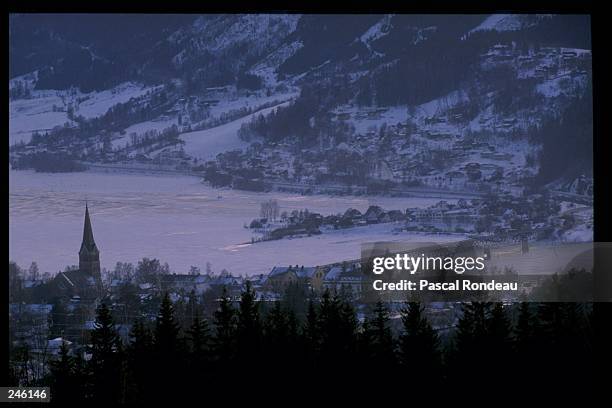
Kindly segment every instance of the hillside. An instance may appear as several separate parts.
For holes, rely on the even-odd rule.
[[[284,184],[302,185],[366,186],[373,192],[420,186],[459,190],[520,192],[546,185],[570,191],[578,179],[591,183],[592,133],[590,28],[588,17],[564,15],[350,15],[308,16],[276,14],[272,15],[140,16],[133,15],[77,16],[10,15],[9,27],[10,159],[15,169],[32,165],[27,156],[67,154],[76,161],[118,163],[145,162],[213,175],[234,186]],[[575,118],[566,127],[565,116]]]

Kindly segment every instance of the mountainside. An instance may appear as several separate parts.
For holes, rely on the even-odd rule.
[[[578,177],[590,178],[592,134],[590,24],[586,16],[526,15],[269,15],[10,15],[9,24],[10,157],[14,168],[34,167],[57,160],[162,165],[202,173],[211,184],[260,189],[273,184],[366,186],[373,191],[409,186],[488,191],[503,189],[513,191],[544,185],[571,186]]]

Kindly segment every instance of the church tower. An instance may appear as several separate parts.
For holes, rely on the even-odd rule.
[[[85,214],[83,236],[81,247],[79,251],[79,268],[80,272],[94,278],[98,283],[101,279],[100,270],[99,251],[94,241],[92,228],[87,205],[86,203],[86,209]]]

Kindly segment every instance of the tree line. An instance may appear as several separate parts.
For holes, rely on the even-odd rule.
[[[380,302],[370,306],[365,318],[360,321],[351,300],[344,294],[326,292],[318,299],[304,299],[304,312],[296,312],[296,306],[280,300],[270,305],[259,301],[249,285],[235,305],[224,291],[209,322],[197,309],[188,327],[182,328],[168,293],[164,296],[154,322],[135,320],[127,343],[121,342],[109,307],[103,302],[97,309],[96,322],[87,351],[88,359],[63,345],[45,381],[50,386],[53,400],[58,403],[94,401],[108,403],[171,401],[296,398],[318,400],[330,395],[344,400],[363,399],[473,399],[504,400],[534,395],[544,397],[582,398],[589,392],[592,358],[591,305],[575,303],[523,303],[504,306],[500,303],[476,302],[464,303],[452,334],[445,335],[432,326],[421,303],[408,302],[401,308],[399,330],[392,330],[392,317],[386,305]]]

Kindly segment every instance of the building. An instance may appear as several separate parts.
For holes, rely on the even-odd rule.
[[[296,272],[292,266],[282,267],[277,266],[272,269],[268,275],[267,279],[265,280],[264,287],[268,290],[278,292],[282,292],[285,288],[291,284],[294,284],[298,282],[298,278]]]
[[[53,297],[64,297],[71,298],[74,296],[78,296],[84,301],[88,303],[93,302],[100,297],[102,288],[100,267],[99,252],[93,236],[93,232],[87,204],[86,204],[83,233],[83,237],[79,253],[79,268],[58,273],[54,279],[50,282],[50,295]]]
[[[345,265],[340,266],[340,265],[333,266],[325,276],[323,280],[323,289],[338,293],[350,293],[354,300],[360,299],[363,293],[364,286],[366,282],[365,276],[361,272],[360,264]]]
[[[225,290],[228,297],[235,300],[239,299],[241,295],[245,289],[245,280],[241,277],[235,277],[230,274],[223,273],[220,275],[212,278],[207,282],[211,289],[216,290],[220,293]]]
[[[207,275],[201,275],[169,274],[167,275],[163,275],[159,278],[160,280],[161,286],[164,291],[168,290],[177,292],[188,293],[192,291],[199,295],[211,289],[211,283],[210,285],[211,278]]]
[[[321,291],[325,272],[321,267],[309,267],[294,265],[296,266],[274,267],[267,276],[263,284],[264,289],[276,292],[282,292],[288,285],[299,283],[310,289],[319,292]]]

